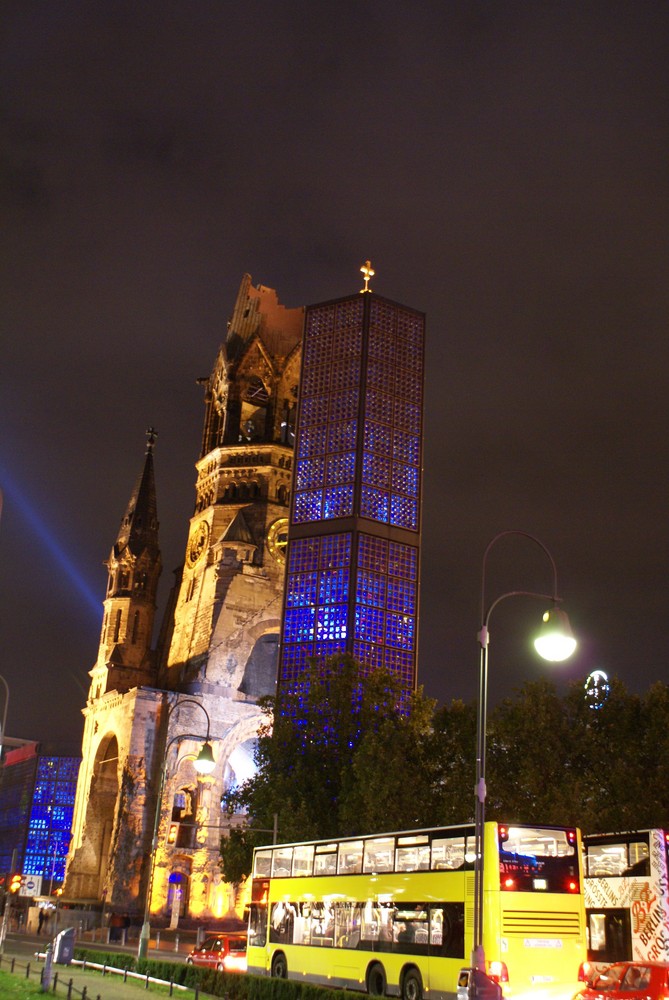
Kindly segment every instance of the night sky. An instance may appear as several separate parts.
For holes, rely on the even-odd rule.
[[[419,682],[439,701],[476,696],[482,552],[504,528],[530,532],[548,546],[558,566],[559,588],[581,646],[570,664],[547,668],[530,651],[529,630],[544,608],[533,600],[506,600],[491,619],[491,703],[544,675],[566,684],[602,668],[639,694],[667,674],[667,332],[669,320],[669,4],[656,2],[276,3],[5,0],[0,68],[3,243],[0,388],[0,481],[5,495],[0,530],[0,672],[11,688],[8,735],[80,744],[89,671],[96,660],[109,552],[143,459],[147,426],[159,429],[155,458],[163,558],[162,603],[185,550],[204,411],[198,377],[209,375],[244,271],[292,307],[347,295],[362,288],[359,266],[371,257],[375,292],[428,314]],[[509,589],[551,590],[550,564],[533,542],[514,536],[497,543],[489,559],[487,603]]]

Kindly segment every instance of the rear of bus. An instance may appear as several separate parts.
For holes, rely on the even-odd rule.
[[[488,822],[485,829],[484,914],[483,933],[488,972],[501,986],[505,996],[516,998],[526,993],[549,1000],[571,999],[583,984],[579,980],[584,971],[587,955],[580,832],[574,828],[516,826]]]

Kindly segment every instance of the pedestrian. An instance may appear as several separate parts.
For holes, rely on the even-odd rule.
[[[45,913],[44,909],[40,908],[38,915],[38,925],[37,934],[39,935],[41,934],[45,918]]]

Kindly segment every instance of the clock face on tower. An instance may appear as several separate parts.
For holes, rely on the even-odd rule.
[[[280,518],[273,522],[269,529],[267,537],[267,546],[273,558],[278,562],[285,563],[286,550],[288,538],[288,518]]]
[[[209,538],[209,524],[205,521],[200,521],[192,530],[191,537],[188,546],[187,559],[188,565],[193,566],[197,562],[206,550]]]

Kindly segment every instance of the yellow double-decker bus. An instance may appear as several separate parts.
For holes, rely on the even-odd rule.
[[[404,1000],[419,1000],[423,997],[455,998],[460,970],[469,964],[472,949],[474,898],[474,825],[256,848],[254,855],[247,958],[249,972],[365,991],[372,996],[400,996]],[[489,975],[500,984],[505,996],[516,997],[527,992],[550,997],[573,996],[587,958],[580,833],[574,828],[517,826],[485,823],[483,937]]]

